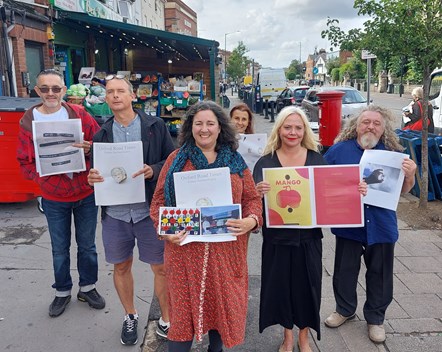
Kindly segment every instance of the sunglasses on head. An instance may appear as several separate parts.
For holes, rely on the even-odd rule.
[[[41,92],[43,93],[47,93],[51,90],[54,93],[59,93],[61,92],[63,88],[62,87],[58,87],[57,86],[53,87],[38,87]]]
[[[116,79],[125,79],[126,76],[121,74],[111,74],[105,77],[106,82],[107,81],[111,80],[115,78]]]

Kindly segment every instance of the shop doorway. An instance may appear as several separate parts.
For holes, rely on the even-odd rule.
[[[70,52],[71,66],[73,82],[75,84],[79,83],[78,80],[79,75],[82,67],[85,66],[85,58],[84,49],[71,49]]]
[[[43,47],[41,44],[30,42],[25,42],[25,51],[27,71],[29,74],[29,84],[27,88],[29,93],[31,97],[36,97],[38,96],[34,89],[36,85],[36,78],[39,73],[44,69],[43,56]]]

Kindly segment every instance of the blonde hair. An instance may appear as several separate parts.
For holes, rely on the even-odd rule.
[[[398,151],[403,151],[404,147],[399,143],[399,139],[393,129],[392,124],[394,117],[391,111],[375,105],[369,105],[361,111],[357,117],[352,118],[345,124],[344,128],[336,138],[334,142],[335,143],[348,140],[357,139],[357,128],[361,122],[362,117],[363,113],[367,111],[376,112],[380,114],[383,118],[384,132],[380,139],[385,146],[387,150]]]
[[[423,88],[421,87],[417,87],[412,90],[412,94],[413,98],[414,96],[419,99],[423,99]]]
[[[318,152],[320,148],[317,136],[313,132],[310,126],[306,115],[302,109],[293,106],[289,106],[282,109],[276,118],[275,123],[268,139],[263,155],[274,154],[276,150],[280,149],[282,143],[279,135],[279,131],[282,126],[287,118],[291,115],[295,114],[301,117],[304,127],[305,132],[302,140],[301,145],[306,148]]]

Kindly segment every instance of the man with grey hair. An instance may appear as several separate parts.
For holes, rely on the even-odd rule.
[[[73,215],[75,228],[75,237],[77,244],[77,266],[79,274],[79,291],[77,295],[78,300],[88,303],[92,308],[101,309],[105,308],[105,301],[97,291],[94,285],[98,279],[98,265],[95,238],[97,219],[97,207],[95,203],[93,192],[87,182],[88,170],[90,166],[90,151],[92,138],[99,129],[97,122],[81,106],[65,103],[62,99],[67,89],[65,85],[63,76],[58,70],[48,69],[38,73],[35,90],[43,102],[28,110],[21,119],[18,140],[17,158],[22,172],[25,178],[33,180],[40,186],[42,197],[42,205],[48,224],[51,241],[55,282],[52,286],[56,290],[55,297],[49,308],[49,316],[56,317],[63,313],[71,298],[72,281],[70,270],[71,224]],[[84,149],[86,164],[86,171],[40,177],[37,171],[33,142],[32,121],[66,121],[73,119],[80,119],[84,136],[84,142],[72,146]]]
[[[357,228],[331,228],[332,233],[336,236],[336,244],[333,283],[333,287],[336,304],[336,310],[325,321],[325,325],[331,328],[336,328],[355,316],[357,305],[357,295],[356,291],[362,255],[367,269],[366,280],[366,299],[363,309],[364,316],[368,326],[368,336],[374,343],[382,343],[386,338],[383,324],[386,310],[393,298],[393,272],[394,250],[395,243],[398,239],[397,217],[395,211],[370,205],[364,205],[365,226]],[[334,145],[330,147],[324,156],[329,164],[359,164],[365,149],[403,151],[391,126],[392,116],[389,111],[377,106],[371,105],[361,112],[359,116],[350,120],[344,129],[336,139]],[[402,167],[405,176],[401,191],[405,193],[410,191],[414,185],[415,179],[416,164],[410,159],[404,156]]]

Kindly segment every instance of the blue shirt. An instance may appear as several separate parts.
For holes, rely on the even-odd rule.
[[[398,239],[399,234],[398,232],[396,212],[391,210],[370,205],[364,205],[364,216],[365,226],[357,228],[332,228],[331,232],[337,236],[357,241],[370,245],[377,243],[395,243]],[[364,151],[359,145],[355,139],[346,141],[339,142],[328,149],[324,157],[330,165],[351,164],[359,164],[361,158]],[[385,145],[380,142],[372,149],[380,150],[386,150]]]
[[[145,202],[141,203],[106,206],[105,209],[106,214],[115,219],[129,223],[131,221],[137,223],[150,215],[149,203],[147,200]],[[120,124],[114,120],[112,128],[114,143],[141,141],[141,122],[140,118],[137,114],[133,121],[126,127]],[[142,177],[141,175],[137,177]]]

